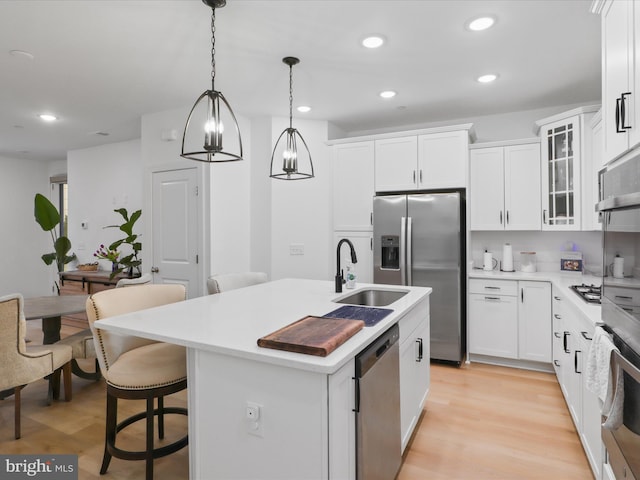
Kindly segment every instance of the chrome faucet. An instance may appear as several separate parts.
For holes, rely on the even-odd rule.
[[[342,287],[343,283],[345,283],[340,263],[340,253],[343,243],[347,243],[350,248],[350,252],[351,258],[352,263],[357,263],[357,259],[355,249],[352,243],[349,239],[343,238],[338,242],[337,247],[337,272],[335,278],[335,292],[338,293],[342,292]]]

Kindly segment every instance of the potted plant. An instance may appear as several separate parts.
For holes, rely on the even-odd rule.
[[[125,234],[125,237],[114,242],[108,246],[108,251],[118,252],[120,247],[124,244],[129,245],[131,249],[131,253],[117,260],[119,264],[117,268],[112,269],[111,278],[122,272],[126,271],[129,277],[133,277],[133,270],[136,269],[137,273],[141,275],[141,270],[140,266],[142,262],[138,255],[142,248],[141,242],[139,240],[139,235],[132,232],[135,224],[141,215],[141,210],[137,210],[129,216],[127,209],[121,208],[113,211],[120,214],[125,221],[119,225],[110,225],[103,228],[117,228]]]
[[[50,232],[53,244],[54,251],[40,256],[46,265],[50,265],[55,261],[58,273],[64,271],[64,266],[74,260],[77,256],[73,253],[69,253],[72,247],[71,242],[66,236],[62,235],[58,236],[56,229],[60,222],[60,215],[56,207],[44,196],[39,193],[35,195],[34,204],[34,215],[36,221],[44,231]],[[56,288],[59,295],[59,287],[57,282],[55,282]]]

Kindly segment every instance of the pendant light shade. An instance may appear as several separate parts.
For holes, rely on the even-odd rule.
[[[241,136],[236,117],[223,94],[215,89],[215,9],[225,5],[227,0],[201,0],[212,9],[211,24],[211,89],[207,90],[199,96],[191,110],[187,119],[183,135],[181,157],[204,162],[224,162],[242,160],[243,153]]]
[[[294,57],[284,57],[283,61],[289,68],[289,127],[284,130],[278,138],[272,154],[270,172],[270,177],[285,180],[296,180],[310,178],[314,178],[314,170],[310,152],[304,139],[298,130],[292,127],[292,107],[293,103],[292,90],[292,67],[299,63],[299,59]]]

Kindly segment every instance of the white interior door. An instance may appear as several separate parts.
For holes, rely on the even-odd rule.
[[[153,172],[152,189],[152,221],[153,263],[154,283],[179,283],[185,285],[188,297],[193,298],[199,295],[198,228],[199,209],[196,168]]]

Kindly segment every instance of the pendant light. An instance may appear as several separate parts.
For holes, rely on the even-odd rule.
[[[315,177],[310,153],[307,144],[297,129],[293,128],[292,123],[292,107],[293,103],[292,76],[292,67],[299,63],[299,59],[294,57],[286,57],[281,61],[289,66],[289,127],[284,130],[279,136],[273,151],[271,160],[270,177],[285,180],[295,180]],[[274,172],[274,159],[277,157],[282,160],[281,167],[275,166],[276,170]],[[304,146],[304,149],[298,149],[298,145]],[[275,162],[279,165],[280,159]]]
[[[235,115],[223,94],[215,89],[215,9],[226,6],[226,0],[201,0],[212,9],[211,20],[211,88],[200,95],[190,112],[186,123],[183,135],[181,157],[204,162],[223,162],[243,160],[242,143],[239,127]],[[237,139],[237,145],[229,146],[229,136],[227,133],[223,146],[223,134],[231,123],[235,128]]]

